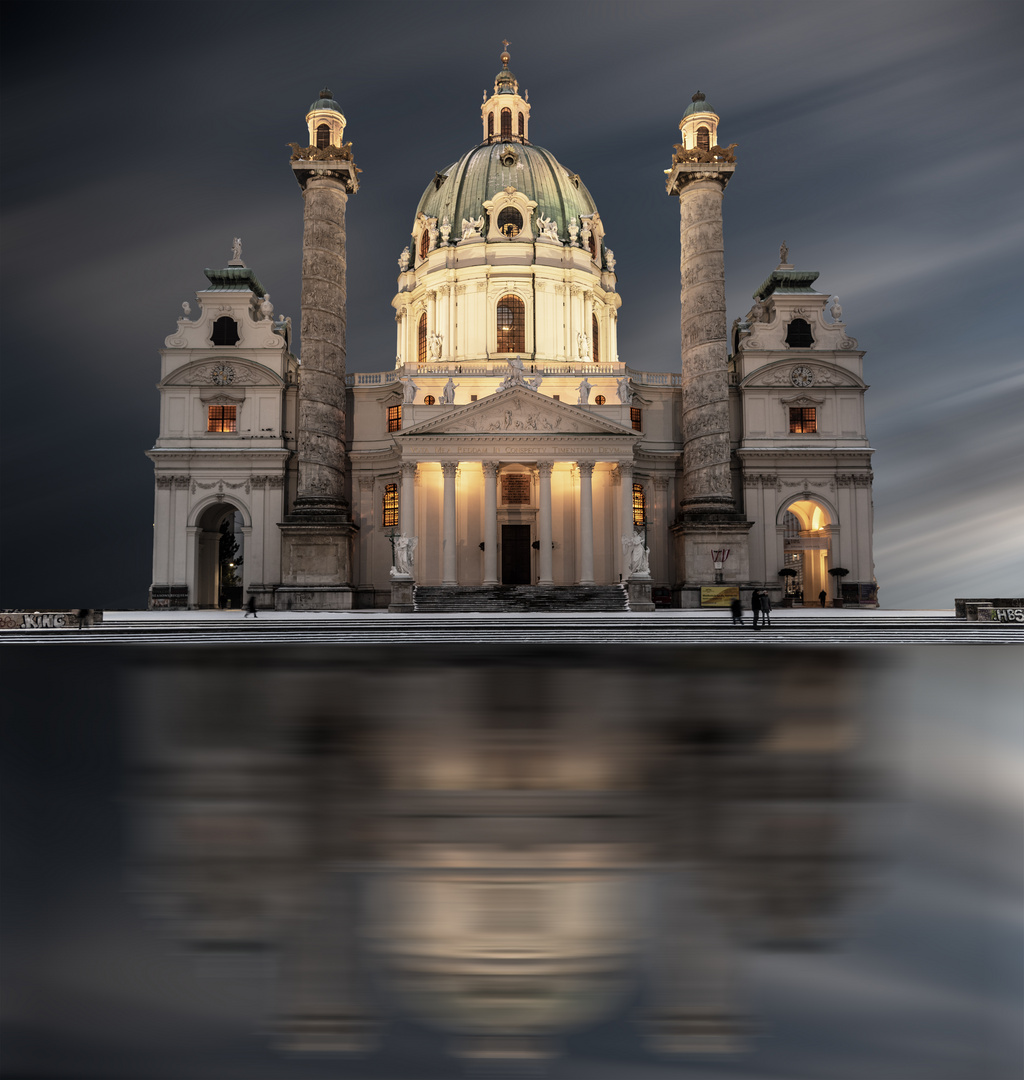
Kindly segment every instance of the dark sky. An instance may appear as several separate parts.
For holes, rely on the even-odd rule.
[[[663,189],[680,115],[698,88],[721,115],[721,141],[738,143],[738,169],[724,200],[729,321],[743,312],[786,241],[797,268],[818,270],[820,290],[840,294],[848,330],[867,350],[868,428],[875,454],[875,566],[885,607],[949,607],[955,595],[1019,595],[1024,591],[1020,339],[1020,258],[1024,229],[1019,179],[1024,165],[1024,16],[1011,3],[546,3],[314,4],[6,3],[3,10],[3,606],[143,607],[150,578],[153,469],[144,455],[158,433],[158,352],[184,301],[204,286],[203,267],[225,265],[235,235],[280,312],[298,319],[302,203],[284,144],[305,139],[304,113],[323,84],[332,87],[345,112],[363,187],[349,203],[349,370],[383,370],[393,365],[396,256],[407,241],[417,200],[433,174],[480,140],[480,94],[493,83],[503,36],[511,41],[512,67],[532,101],[531,136],[584,178],[596,201],[618,262],[620,358],[635,369],[678,370],[678,211]]]

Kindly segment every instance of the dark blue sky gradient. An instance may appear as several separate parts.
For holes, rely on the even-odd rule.
[[[158,352],[184,301],[204,286],[203,267],[224,265],[234,235],[280,311],[298,319],[302,203],[284,144],[305,139],[304,113],[325,83],[345,110],[363,188],[349,203],[349,370],[381,370],[393,365],[395,259],[408,240],[416,203],[433,174],[479,140],[481,92],[492,85],[503,36],[511,41],[512,68],[531,96],[531,137],[580,174],[594,195],[618,262],[620,357],[636,369],[678,370],[678,210],[663,188],[681,111],[700,88],[721,116],[721,141],[738,143],[738,169],[724,200],[729,321],[743,312],[786,241],[798,268],[820,270],[819,287],[840,295],[848,330],[867,351],[868,423],[875,454],[876,568],[884,606],[950,607],[954,595],[1021,594],[1024,503],[1021,481],[1020,255],[1024,233],[1019,181],[1024,163],[1024,21],[1018,4],[521,3],[504,15],[488,4],[6,4],[3,13],[4,579],[2,605],[142,607],[151,575],[152,469],[144,454],[157,436]]]

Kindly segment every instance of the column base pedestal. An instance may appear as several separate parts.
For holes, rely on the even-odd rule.
[[[289,515],[279,526],[281,533],[282,584],[275,591],[275,610],[349,610],[353,609],[352,564],[352,543],[357,527],[342,513],[314,512],[308,514],[300,512]]]
[[[630,611],[652,612],[656,609],[652,599],[652,591],[651,580],[649,576],[644,578],[636,577],[629,578],[627,584],[627,592]]]
[[[391,600],[387,610],[392,613],[411,613],[415,611],[415,607],[413,597],[415,585],[415,580],[411,577],[394,576],[391,582]]]
[[[754,523],[744,520],[740,514],[715,512],[701,514],[691,511],[683,514],[671,528],[675,546],[675,580],[674,591],[680,599],[680,607],[700,607],[700,587],[716,585],[750,585],[749,555],[749,532]],[[727,549],[729,554],[720,571],[716,571],[712,552]]]

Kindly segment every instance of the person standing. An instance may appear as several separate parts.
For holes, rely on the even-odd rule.
[[[758,621],[761,610],[761,595],[759,590],[754,590],[751,596],[751,605],[753,625],[755,630],[759,630]]]
[[[766,590],[761,590],[760,598],[763,626],[771,627],[770,616],[772,609],[770,597]]]
[[[733,625],[743,625],[741,603],[738,597],[732,599],[730,606]]]
[[[257,618],[256,603],[255,595],[250,594],[246,607],[246,612],[243,618],[247,618],[250,614],[255,618]]]
[[[818,596],[821,608],[824,608],[826,605],[827,595],[826,591],[822,588]]]

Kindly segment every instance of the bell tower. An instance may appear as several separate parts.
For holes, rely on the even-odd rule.
[[[717,146],[718,115],[712,110],[702,92],[695,93],[679,125],[684,142],[677,144],[671,167],[667,171],[667,193],[680,201],[681,342],[683,463],[680,507],[674,530],[676,538],[676,587],[683,607],[700,605],[702,585],[749,583],[748,533],[751,527],[737,508],[733,482],[730,428],[728,348],[725,293],[722,206],[724,191],[735,170],[734,149]],[[728,550],[730,554],[718,575],[712,551]]]
[[[291,166],[304,198],[304,219],[301,306],[301,360],[299,374],[297,495],[282,525],[282,582],[275,599],[277,609],[344,609],[352,607],[352,538],[355,531],[346,494],[347,466],[345,447],[345,382],[347,303],[346,205],[349,196],[359,188],[350,144],[341,143],[346,121],[330,90],[325,89],[307,111],[306,120],[311,142],[305,147],[292,143]]]

